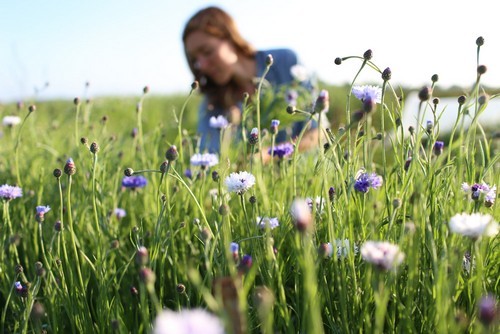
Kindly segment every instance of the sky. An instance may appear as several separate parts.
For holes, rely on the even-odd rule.
[[[439,74],[438,85],[444,88],[455,85],[469,88],[476,79],[477,49],[475,42],[478,36],[484,37],[485,43],[481,50],[479,63],[487,66],[488,72],[481,78],[484,84],[500,88],[500,35],[495,0],[456,1],[424,0],[415,1],[385,0],[330,1],[326,0],[235,0],[208,1],[194,0],[146,0],[142,1],[118,0],[92,0],[78,1],[30,0],[14,1],[0,0],[0,103],[33,98],[53,98],[94,97],[108,95],[140,95],[144,86],[149,86],[152,94],[188,93],[193,79],[184,57],[181,35],[185,23],[196,11],[209,5],[215,5],[224,9],[234,17],[243,35],[258,49],[287,47],[296,51],[302,64],[320,79],[330,84],[338,85],[352,81],[361,63],[357,60],[349,60],[338,66],[334,64],[335,57],[360,56],[370,48],[373,52],[373,62],[381,69],[391,67],[393,83],[416,89],[430,83],[432,74]],[[360,84],[380,81],[380,75],[372,70],[363,70],[356,82]]]

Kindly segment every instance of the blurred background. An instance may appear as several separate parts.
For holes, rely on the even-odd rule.
[[[303,1],[295,0],[209,1],[194,0],[172,1],[151,0],[147,1],[90,0],[78,2],[25,0],[21,1],[3,1],[0,5],[0,103],[31,99],[35,94],[38,99],[71,98],[85,94],[92,97],[138,95],[147,84],[152,94],[164,95],[189,92],[192,77],[184,59],[181,33],[186,20],[199,9],[209,5],[220,6],[234,16],[244,36],[258,49],[290,47],[298,53],[302,63],[321,80],[330,85],[342,85],[352,81],[360,63],[354,60],[335,66],[333,60],[337,57],[360,55],[369,48],[375,53],[373,60],[380,68],[391,67],[393,74],[391,82],[412,89],[429,83],[433,74],[439,74],[438,86],[445,88],[454,87],[469,89],[476,79],[476,37],[483,36],[486,44],[481,48],[480,63],[488,66],[488,71],[482,79],[483,83],[492,87],[500,87],[500,29],[496,26],[497,14],[493,9],[493,1],[486,0],[450,2],[423,0],[402,5],[401,1],[391,0],[370,1],[366,0],[335,2],[315,0]],[[371,70],[365,70],[358,79],[359,83],[380,82],[380,76]]]

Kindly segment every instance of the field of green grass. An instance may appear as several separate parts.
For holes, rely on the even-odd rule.
[[[196,116],[200,98],[195,88],[177,96],[150,96],[146,89],[135,97],[39,101],[0,105],[0,118],[4,118],[0,140],[0,196],[2,219],[0,226],[0,333],[194,333],[201,327],[204,333],[244,333],[497,333],[499,329],[500,240],[498,236],[499,206],[495,201],[500,180],[500,141],[493,128],[476,120],[488,107],[488,100],[498,98],[493,89],[484,94],[479,63],[476,84],[464,92],[452,133],[439,132],[439,82],[435,76],[421,92],[420,110],[432,110],[434,120],[420,120],[420,126],[411,130],[401,122],[405,90],[392,86],[389,69],[382,71],[368,55],[342,60],[359,62],[360,71],[378,71],[381,79],[371,87],[380,92],[380,101],[368,103],[352,91],[367,89],[354,72],[352,86],[324,87],[329,94],[328,125],[318,122],[324,140],[305,153],[296,150],[300,137],[292,143],[293,153],[262,164],[258,151],[276,146],[270,123],[256,124],[256,114],[265,113],[269,97],[260,92],[246,105],[242,140],[230,139],[218,156],[197,156]],[[281,109],[283,119],[313,120],[318,118],[318,103],[292,115]],[[252,127],[260,130],[255,144],[249,142]],[[470,117],[473,124],[464,129],[462,119]],[[18,116],[14,122],[5,116]]]

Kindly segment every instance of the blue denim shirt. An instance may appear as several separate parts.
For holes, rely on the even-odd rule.
[[[290,84],[294,79],[291,72],[291,68],[298,63],[298,58],[295,52],[289,49],[275,49],[258,51],[257,50],[256,57],[257,78],[261,78],[266,68],[266,58],[270,53],[273,57],[274,61],[265,78],[273,87],[286,84]],[[220,148],[220,129],[210,127],[209,124],[210,117],[224,114],[224,110],[215,109],[208,112],[208,106],[207,99],[204,98],[199,108],[198,121],[198,133],[200,136],[200,152],[207,151],[211,153],[218,153]],[[304,125],[304,122],[297,122],[292,125],[292,137],[299,134]],[[287,134],[285,130],[280,130],[276,138],[277,143],[287,140]],[[312,90],[312,85],[309,81],[308,85]],[[241,102],[238,107],[241,109]]]

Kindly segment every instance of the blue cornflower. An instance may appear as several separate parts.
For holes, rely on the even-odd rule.
[[[49,206],[37,206],[36,209],[36,217],[35,217],[37,222],[43,222],[44,220],[44,214],[51,210]]]
[[[7,185],[8,184],[3,184],[5,185],[0,186],[0,197],[7,201],[9,201],[15,198],[22,197],[22,190],[20,187]]]
[[[144,176],[138,175],[134,175],[132,176],[125,176],[122,180],[122,186],[126,188],[130,188],[133,190],[137,188],[141,188],[147,185],[147,180]]]
[[[201,154],[199,153],[195,153],[190,159],[190,161],[191,165],[196,166],[201,166],[201,168],[211,167],[218,164],[219,162],[218,158],[216,154],[208,153]]]
[[[357,98],[363,102],[364,102],[369,99],[375,103],[381,103],[382,89],[377,86],[365,85],[363,86],[355,86],[352,88],[352,92],[356,97]]]
[[[234,254],[234,253],[238,253],[239,249],[239,244],[234,242],[231,242],[230,247],[230,252]]]
[[[280,158],[287,157],[291,155],[293,153],[294,149],[293,145],[290,143],[286,142],[286,143],[279,144],[274,147],[274,150],[273,148],[269,148],[268,153],[272,155],[273,156],[277,156]]]
[[[278,133],[278,129],[280,122],[279,120],[275,119],[274,118],[271,122],[270,128],[270,132],[273,134],[277,134]]]
[[[270,217],[262,217],[258,216],[256,222],[258,227],[262,229],[264,229],[267,227],[272,230],[273,229],[279,226],[279,222],[277,218],[277,217],[272,218]]]
[[[442,141],[436,141],[433,148],[434,154],[438,156],[442,154],[444,146],[444,142]]]
[[[356,190],[363,193],[367,193],[369,189],[370,188],[377,189],[382,185],[383,181],[382,177],[378,175],[375,173],[367,173],[362,170],[357,173],[357,174],[354,186],[355,190]]]

